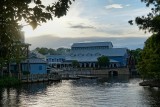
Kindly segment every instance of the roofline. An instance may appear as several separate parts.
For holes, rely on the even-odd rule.
[[[23,64],[29,64],[27,63],[32,64],[47,64],[47,62],[38,62],[40,63],[34,62],[20,62]]]
[[[71,45],[71,49],[72,48],[74,44],[84,44],[87,43],[85,44],[94,43],[111,43],[111,44],[113,48],[113,45],[111,41],[105,41],[101,42],[82,42],[74,43]],[[88,46],[91,47],[93,46]]]

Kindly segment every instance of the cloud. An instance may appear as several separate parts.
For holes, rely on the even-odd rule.
[[[110,5],[105,6],[106,9],[114,9],[112,8],[116,9],[120,8],[118,9],[123,8],[122,4],[112,4]]]
[[[126,4],[128,5],[124,5],[127,7],[132,6],[130,4]]]
[[[86,25],[79,24],[77,25],[71,25],[70,28],[83,29],[95,29],[95,27],[94,26]]]

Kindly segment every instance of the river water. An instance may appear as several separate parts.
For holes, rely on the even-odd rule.
[[[25,84],[21,86],[17,87],[9,88],[1,88],[0,91],[0,107],[160,107],[160,90],[156,88],[142,87],[138,85],[141,80],[142,79],[125,76],[111,77],[107,77],[103,76],[106,78],[101,77],[97,79],[90,79],[68,80],[64,80],[60,82],[47,83],[43,83]]]

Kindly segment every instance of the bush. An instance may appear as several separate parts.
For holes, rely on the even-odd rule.
[[[0,80],[0,87],[5,87],[8,86],[6,87],[10,86],[14,86],[22,84],[21,83],[21,81],[16,78],[12,77],[1,77]]]
[[[28,71],[23,71],[23,75],[27,75],[31,73]]]

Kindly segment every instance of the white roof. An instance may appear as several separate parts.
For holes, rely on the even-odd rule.
[[[88,42],[84,43],[73,43],[72,47],[71,45],[72,49],[74,47],[93,47],[106,46],[113,47],[112,42]]]

